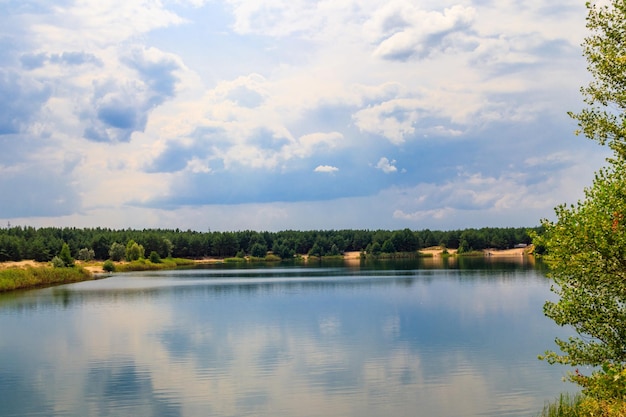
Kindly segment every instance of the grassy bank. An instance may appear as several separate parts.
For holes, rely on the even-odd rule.
[[[103,262],[92,262],[84,264],[86,267],[78,266],[71,268],[56,268],[44,263],[39,266],[24,265],[0,269],[0,292],[6,292],[16,290],[49,286],[90,280],[94,278],[94,274],[88,270],[95,267],[96,273],[102,266]],[[143,259],[126,263],[114,263],[114,272],[125,272],[151,270],[174,269],[178,267],[196,265],[193,260],[177,258],[169,258],[155,264],[149,260]]]
[[[178,258],[169,258],[163,259],[159,262],[152,262],[148,259],[143,259],[135,260],[137,261],[118,263],[114,263],[114,268],[113,272],[126,272],[137,271],[160,270],[174,269],[178,267],[195,265],[196,264],[193,260]]]
[[[277,255],[269,254],[264,257],[256,257],[252,256],[242,257],[229,257],[222,260],[226,263],[234,263],[257,262],[280,262],[284,259],[282,259]]]
[[[546,405],[538,417],[626,417],[626,402],[617,400],[608,401],[606,400],[599,400],[579,394],[575,395],[562,394],[558,399]]]
[[[83,281],[93,279],[93,275],[88,271],[80,267],[68,268],[55,268],[48,266],[34,267],[28,266],[24,268],[10,268],[0,270],[0,292],[37,287],[55,285]]]

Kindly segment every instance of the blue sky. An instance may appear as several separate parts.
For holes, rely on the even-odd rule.
[[[16,225],[133,228],[155,227],[203,230],[259,230],[369,228],[455,229],[473,227],[535,226],[543,218],[552,218],[554,206],[578,200],[609,152],[604,148],[574,133],[576,125],[565,113],[583,106],[578,88],[590,80],[579,47],[586,33],[584,2],[571,0],[538,1],[442,0],[321,0],[138,0],[82,1],[2,0],[0,12],[0,221]]]

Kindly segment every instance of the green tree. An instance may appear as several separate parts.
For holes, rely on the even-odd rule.
[[[153,263],[161,263],[162,261],[160,256],[158,252],[154,251],[151,251],[149,256],[149,260]]]
[[[315,242],[311,248],[308,253],[309,256],[314,256],[319,257],[324,255],[324,252],[320,245],[319,246],[318,242]]]
[[[125,256],[127,261],[134,261],[144,257],[145,250],[143,246],[137,243],[132,239],[128,241],[126,247]]]
[[[384,241],[381,247],[381,251],[384,253],[395,253],[396,251],[396,249],[391,239],[388,239]]]
[[[239,248],[239,243],[234,233],[230,232],[225,232],[221,233],[216,233],[213,240],[213,246],[212,251],[215,256],[223,257],[227,257],[234,256],[237,252]]]
[[[257,243],[252,244],[251,248],[250,253],[251,256],[261,258],[266,256],[267,252],[267,246],[261,243],[257,242]]]
[[[602,144],[607,144],[619,157],[626,158],[626,11],[626,3],[622,0],[611,0],[610,4],[599,6],[591,2],[587,3],[588,12],[587,27],[590,31],[590,35],[585,38],[583,45],[583,51],[588,63],[588,70],[592,76],[592,80],[589,85],[580,89],[588,106],[579,113],[569,113],[577,121],[580,128],[579,133]]]
[[[66,267],[73,267],[74,265],[74,260],[72,256],[71,255],[70,247],[67,243],[63,243],[63,244],[58,256]]]
[[[108,240],[106,235],[101,233],[96,236],[92,239],[91,247],[94,251],[94,255],[96,259],[100,259],[101,260],[105,259],[109,256],[109,252],[110,244]]]
[[[560,363],[574,366],[583,365],[599,366],[606,365],[623,369],[626,362],[626,161],[620,160],[597,173],[593,186],[585,191],[585,199],[569,207],[563,205],[556,208],[557,222],[543,221],[545,233],[535,238],[535,242],[545,247],[545,258],[550,267],[549,276],[554,282],[552,289],[559,297],[558,301],[545,303],[544,314],[562,326],[569,325],[580,335],[566,340],[556,339],[556,343],[562,353],[547,351],[544,358],[551,363]],[[591,383],[589,378],[578,374],[572,374],[571,379],[585,387]]]
[[[608,145],[615,153],[610,165],[597,173],[592,186],[585,190],[585,199],[569,207],[562,205],[556,208],[557,222],[543,221],[544,233],[533,240],[545,252],[544,256],[550,267],[549,277],[555,282],[552,289],[559,297],[558,301],[545,303],[544,313],[559,325],[572,327],[578,335],[567,340],[555,339],[560,352],[549,351],[542,357],[551,363],[559,363],[573,366],[588,365],[596,367],[591,375],[583,375],[578,370],[570,376],[570,380],[582,386],[584,393],[593,398],[605,400],[626,400],[626,277],[626,7],[624,0],[613,0],[601,6],[588,2],[587,26],[591,33],[584,41],[583,48],[592,80],[588,86],[581,89],[588,107],[576,114],[569,114],[578,121],[580,131],[589,138]]]
[[[95,253],[93,249],[85,248],[81,248],[83,249],[80,249],[77,256],[79,260],[84,261],[90,261],[94,259],[95,257]]]
[[[109,249],[109,256],[112,261],[120,261],[125,258],[126,250],[125,246],[120,243],[116,242],[115,242],[113,243],[112,243]]]
[[[51,259],[51,253],[55,253],[57,249],[51,252],[46,244],[46,242],[43,237],[37,237],[29,242],[27,245],[27,257],[36,261],[43,262],[47,261]]]

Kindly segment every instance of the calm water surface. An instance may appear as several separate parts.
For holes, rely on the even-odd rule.
[[[542,315],[542,304],[553,295],[541,271],[520,263],[448,265],[416,262],[339,265],[312,267],[209,268],[119,275],[101,280],[0,296],[0,416],[446,416],[536,416],[545,402],[575,387],[560,380],[567,370],[537,360],[537,354],[553,346],[553,337],[567,334]]]

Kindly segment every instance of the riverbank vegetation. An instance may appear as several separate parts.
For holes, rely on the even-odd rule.
[[[528,228],[490,228],[449,231],[375,230],[347,230],[262,232],[250,231],[224,232],[203,232],[160,229],[120,230],[97,228],[39,228],[15,226],[0,229],[0,266],[27,260],[38,261],[37,272],[4,272],[4,283],[0,291],[73,282],[90,278],[89,272],[122,272],[169,269],[192,265],[198,262],[279,262],[283,260],[317,261],[342,260],[349,251],[351,259],[387,259],[410,258],[433,255],[419,252],[428,249],[437,248],[443,257],[451,252],[463,256],[475,255],[485,248],[502,249],[528,245],[531,241]],[[79,265],[78,272],[70,272],[75,265]],[[540,228],[532,228],[532,232],[540,232]],[[43,277],[32,279],[31,275]]]
[[[27,267],[0,269],[0,292],[10,291],[29,288],[48,286],[66,283],[78,282],[88,280],[93,278],[92,274],[84,268],[76,267],[66,267],[56,268],[44,266],[37,267],[25,266]]]
[[[196,265],[193,260],[178,258],[172,258],[160,259],[157,261],[153,259],[140,258],[129,262],[121,262],[113,263],[112,261],[108,260],[104,262],[102,267],[105,272],[126,272],[137,271],[160,270],[174,269],[178,267]]]

